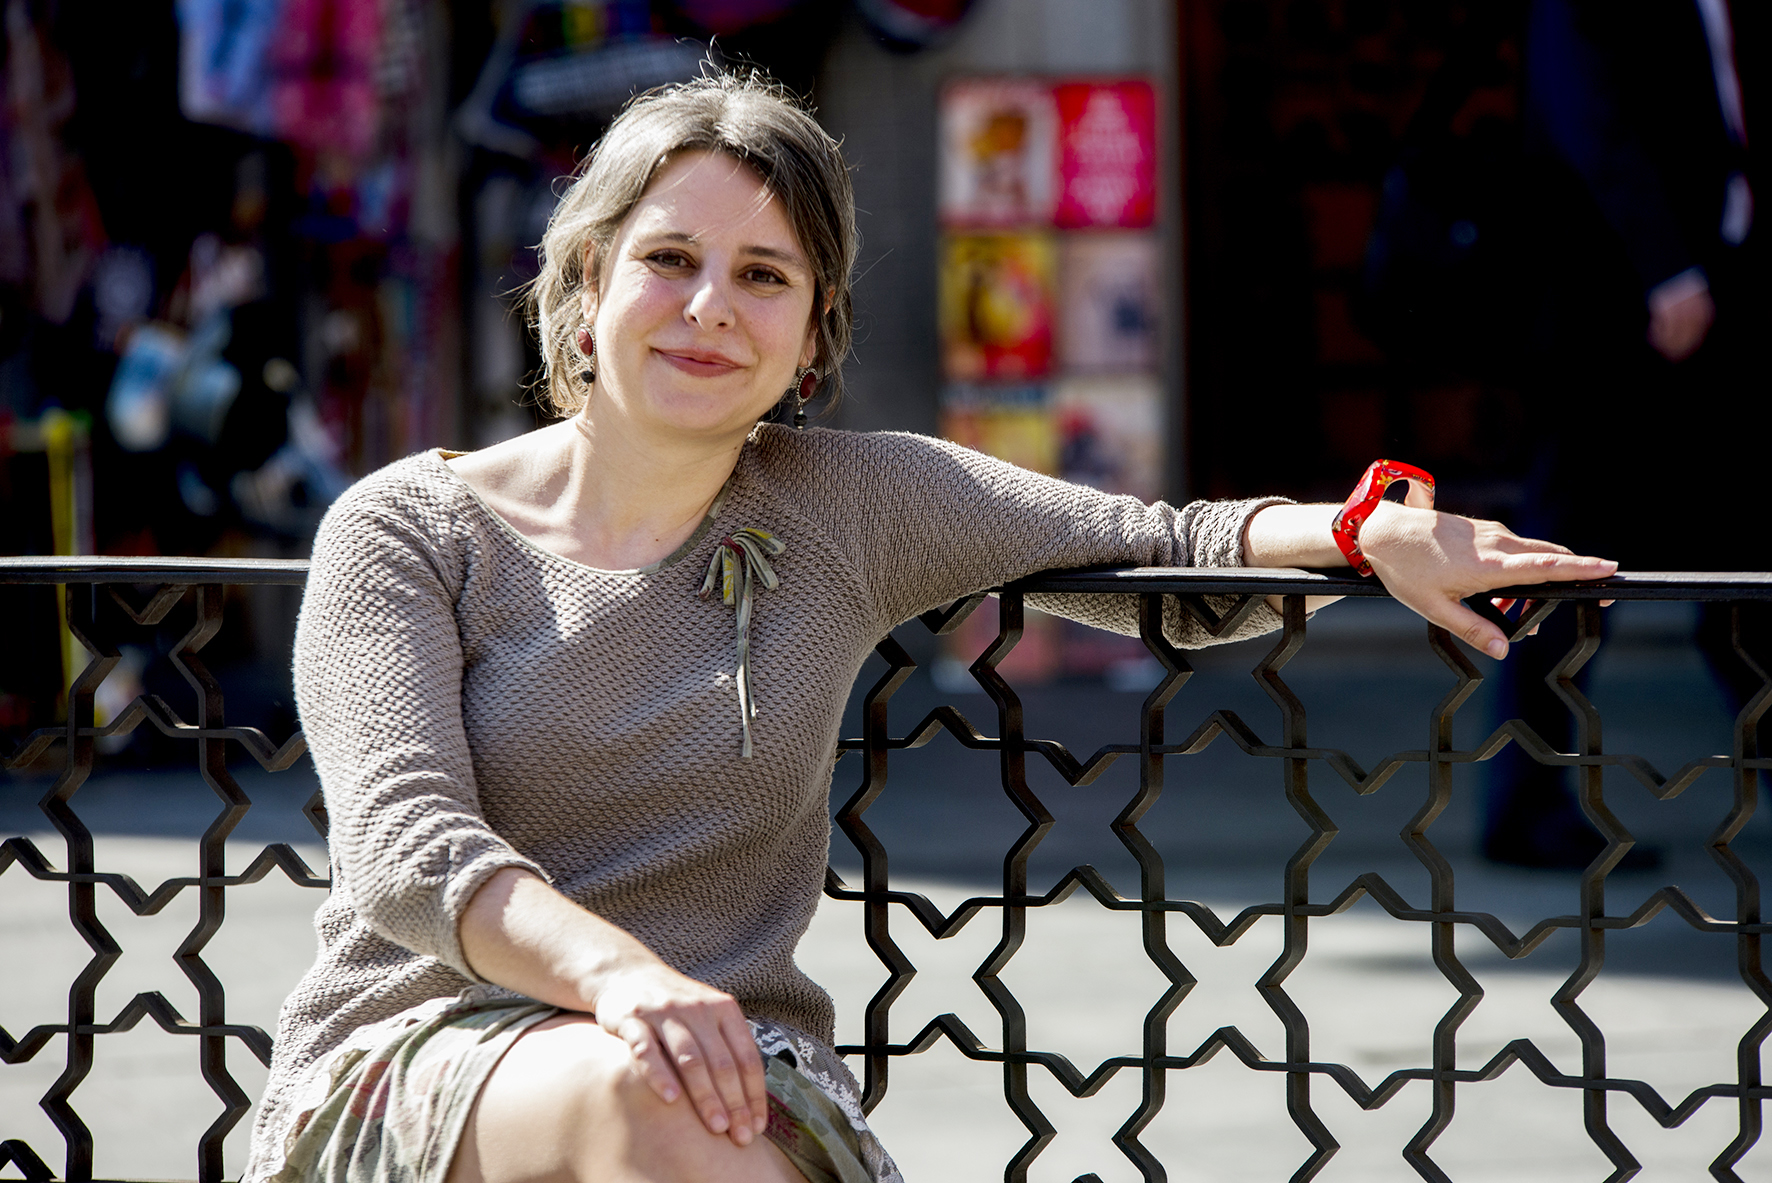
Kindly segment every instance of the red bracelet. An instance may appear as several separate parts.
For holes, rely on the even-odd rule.
[[[1373,569],[1359,545],[1359,529],[1382,499],[1388,486],[1398,480],[1410,481],[1410,487],[1404,503],[1421,508],[1432,508],[1435,488],[1434,477],[1424,470],[1404,463],[1380,459],[1370,465],[1332,522],[1332,536],[1350,565],[1362,576],[1372,576]]]

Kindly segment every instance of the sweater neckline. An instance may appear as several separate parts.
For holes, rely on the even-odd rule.
[[[677,564],[695,550],[709,533],[724,507],[737,475],[736,466],[689,537],[666,557],[635,569],[604,569],[580,562],[543,547],[517,529],[511,522],[493,508],[476,489],[446,462],[465,453],[438,447],[426,453],[468,496],[499,530],[523,548],[575,569],[599,575],[636,577],[654,574]]]

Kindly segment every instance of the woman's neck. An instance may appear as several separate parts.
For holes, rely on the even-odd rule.
[[[637,560],[623,563],[623,568],[643,566],[668,556],[694,531],[734,471],[745,440],[712,441],[651,436],[627,429],[627,420],[614,416],[592,416],[581,413],[570,420],[575,437],[567,487],[561,490],[562,502],[573,506],[580,536],[596,550]]]
[[[630,570],[646,567],[669,556],[692,535],[735,468],[745,440],[661,439],[629,429],[621,416],[581,415],[450,461],[452,468],[505,520],[536,545],[574,561],[605,570]]]

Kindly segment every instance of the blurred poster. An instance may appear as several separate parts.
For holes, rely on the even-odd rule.
[[[940,275],[940,318],[944,371],[950,380],[1000,379],[1011,380],[1041,377],[1048,373],[1052,364],[1056,253],[1050,237],[1039,234],[952,235],[943,242]]]
[[[1053,215],[1057,114],[1050,85],[1024,80],[979,80],[952,83],[943,90],[940,102],[940,211],[943,222],[951,226],[1013,227],[1049,224]]]
[[[1159,499],[1163,490],[1164,422],[1161,385],[1153,375],[1071,378],[1058,382],[1053,389],[1051,416],[1058,446],[1058,473],[1065,479],[1113,493],[1129,494],[1147,502]]]
[[[1061,228],[1146,228],[1154,223],[1156,202],[1155,184],[1157,147],[1155,99],[1151,83],[1142,80],[1060,83],[1053,90],[1059,121],[1058,192],[1054,221]]]
[[[1156,240],[1151,235],[1096,233],[1064,236],[1060,249],[1060,358],[1066,371],[1087,373],[1152,371],[1158,366],[1159,301]]]
[[[962,445],[1034,471],[1056,476],[1060,470],[1060,442],[1044,385],[1030,384],[998,387],[954,386],[944,391],[939,416],[939,429],[943,437]]]

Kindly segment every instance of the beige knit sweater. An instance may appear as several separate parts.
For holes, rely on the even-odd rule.
[[[794,965],[794,951],[820,897],[830,829],[827,804],[840,718],[852,683],[875,643],[906,618],[974,591],[1041,570],[1095,564],[1239,566],[1244,522],[1263,502],[1150,505],[1037,475],[939,440],[904,434],[760,428],[746,446],[717,510],[673,559],[641,572],[603,572],[536,548],[495,515],[435,452],[408,457],[360,481],[328,512],[317,537],[294,650],[297,702],[328,804],[334,889],[318,913],[319,958],[284,1005],[272,1071],[254,1134],[266,1149],[280,1145],[290,1091],[350,1030],[475,983],[458,941],[457,921],[476,889],[501,867],[521,866],[546,876],[565,895],[632,933],[678,970],[734,994],[746,1011],[833,1040],[832,1001]],[[755,758],[741,760],[733,608],[695,595],[720,537],[743,527],[763,527],[785,540],[778,589],[758,592],[751,632]],[[1132,597],[1080,597],[1041,605],[1106,628],[1136,633]],[[1182,645],[1210,641],[1186,616],[1172,611],[1168,631]],[[1238,636],[1279,626],[1264,606]]]

